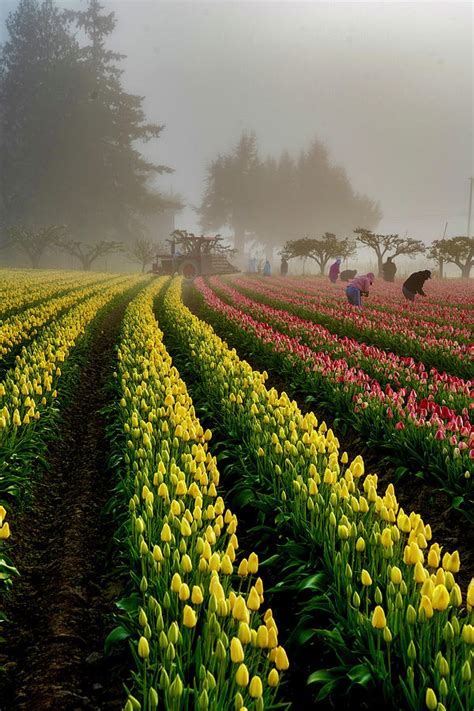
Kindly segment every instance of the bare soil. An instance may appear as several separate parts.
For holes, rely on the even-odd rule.
[[[113,355],[125,306],[122,302],[102,317],[93,335],[73,393],[61,413],[57,435],[49,444],[46,457],[48,466],[35,485],[31,508],[10,521],[14,532],[12,556],[21,575],[15,582],[5,610],[10,621],[5,627],[6,644],[0,648],[0,663],[6,667],[6,677],[0,676],[0,710],[71,711],[78,709],[120,709],[123,702],[118,658],[103,658],[103,642],[110,629],[114,601],[120,594],[122,583],[111,571],[114,524],[103,512],[114,484],[107,466],[107,447],[105,439],[105,420],[100,411],[111,399],[106,387],[113,369]]]

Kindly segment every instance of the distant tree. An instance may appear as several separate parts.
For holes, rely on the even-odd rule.
[[[471,270],[474,264],[474,239],[463,236],[457,236],[443,240],[435,240],[431,245],[428,252],[428,256],[439,264],[442,262],[454,263],[461,271],[461,276],[469,279]]]
[[[351,242],[347,239],[338,239],[333,233],[325,233],[322,238],[318,239],[307,237],[295,240],[291,240],[286,242],[282,251],[282,255],[288,259],[301,258],[305,260],[309,258],[313,259],[318,265],[320,269],[320,274],[323,275],[326,267],[330,259],[339,257],[346,258],[355,252],[355,243]]]
[[[206,231],[217,229],[223,226],[229,226],[234,232],[234,248],[243,253],[246,232],[253,232],[255,228],[255,218],[257,186],[259,163],[255,133],[243,133],[235,148],[230,154],[218,156],[207,169],[206,190],[199,211],[201,227]]]
[[[401,237],[397,234],[390,234],[386,235],[380,234],[374,234],[370,229],[358,228],[353,231],[357,234],[356,240],[372,249],[375,253],[377,257],[378,269],[378,275],[382,277],[382,266],[385,258],[391,257],[392,259],[398,256],[404,255],[412,257],[425,252],[426,248],[422,241],[411,238]]]
[[[10,227],[6,229],[6,233],[7,239],[5,245],[9,246],[22,252],[27,255],[33,268],[39,268],[40,262],[45,253],[52,247],[58,248],[65,233],[65,228],[62,226],[51,226],[45,227],[35,230],[25,226]]]
[[[365,196],[354,192],[344,170],[331,164],[326,148],[319,141],[314,141],[308,150],[302,152],[296,161],[285,151],[278,160],[271,156],[264,160],[259,157],[255,134],[243,134],[237,146],[230,154],[220,155],[209,165],[205,194],[199,212],[203,229],[217,229],[226,225],[234,230],[236,246],[242,250],[246,235],[265,244],[267,249],[281,245],[293,234],[323,233],[330,227],[335,232],[346,233],[359,223],[375,228],[382,216],[379,205]]]
[[[74,257],[79,260],[84,271],[90,271],[93,263],[100,257],[113,253],[123,251],[123,244],[120,242],[103,240],[97,243],[86,243],[63,240],[60,245],[62,249]]]
[[[152,263],[158,250],[157,245],[150,240],[143,237],[141,237],[135,240],[127,252],[131,259],[141,264],[143,274],[148,264]]]

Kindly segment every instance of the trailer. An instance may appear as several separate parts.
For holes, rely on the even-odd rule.
[[[170,253],[158,253],[152,266],[152,273],[163,275],[179,274],[189,280],[201,275],[228,274],[240,272],[227,258],[236,251],[222,245],[223,238],[219,235],[213,236],[197,236],[182,230],[176,230],[171,234],[171,238],[166,241],[170,243]]]

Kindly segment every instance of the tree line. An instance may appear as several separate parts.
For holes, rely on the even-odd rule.
[[[364,228],[358,228],[354,230],[355,239],[345,238],[338,238],[335,234],[326,232],[321,238],[306,237],[287,241],[280,253],[286,260],[298,258],[305,263],[307,259],[312,259],[318,266],[322,276],[329,261],[337,258],[346,259],[355,254],[358,243],[370,249],[375,253],[377,260],[378,276],[383,276],[383,266],[387,259],[394,259],[400,256],[414,257],[426,253],[428,259],[436,263],[440,276],[443,277],[443,269],[445,264],[450,263],[458,267],[461,271],[461,277],[469,279],[474,260],[474,240],[463,236],[459,236],[441,240],[434,240],[428,247],[420,240],[407,237],[401,237],[397,234],[378,234]]]

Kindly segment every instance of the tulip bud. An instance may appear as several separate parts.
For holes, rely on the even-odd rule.
[[[450,599],[450,597],[447,588],[443,585],[437,585],[433,591],[432,602],[431,600],[433,609],[440,611],[443,611],[447,609]]]
[[[230,645],[230,651],[231,659],[233,663],[242,663],[244,659],[244,652],[241,641],[238,637],[232,637]]]
[[[285,649],[280,646],[276,648],[275,663],[277,670],[282,671],[289,669],[289,663],[287,655]]]
[[[139,656],[143,659],[147,659],[148,658],[150,653],[148,640],[143,636],[141,636],[138,645],[138,652]]]
[[[196,626],[197,622],[197,617],[195,612],[193,608],[186,604],[183,611],[183,622],[184,626],[188,628],[192,628]]]
[[[434,691],[430,688],[428,688],[426,692],[425,699],[425,703],[427,707],[430,711],[435,711],[437,708],[437,704],[438,704],[436,696]]]
[[[235,677],[236,682],[238,686],[246,687],[249,683],[249,673],[247,668],[245,664],[241,663],[236,672]]]
[[[249,689],[249,695],[253,698],[260,698],[263,693],[263,687],[262,682],[259,676],[253,676],[250,682]]]
[[[379,605],[377,605],[373,613],[372,618],[372,626],[377,629],[384,629],[386,625],[386,619],[385,614],[383,608]]]
[[[277,686],[279,682],[279,676],[278,671],[274,668],[269,672],[268,676],[267,681],[269,687],[273,688]]]
[[[416,659],[416,648],[413,640],[411,640],[408,646],[407,651],[407,655],[410,660],[413,661]]]

